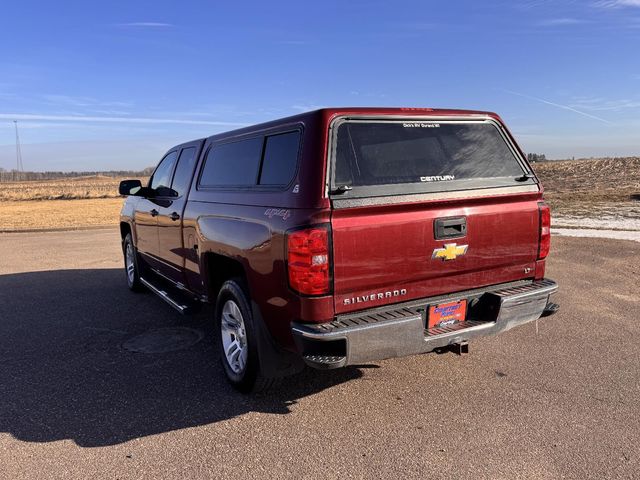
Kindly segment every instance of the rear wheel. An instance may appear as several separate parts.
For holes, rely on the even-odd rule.
[[[130,233],[128,233],[125,238],[123,244],[123,248],[126,278],[129,289],[136,292],[142,291],[144,288],[140,280],[139,269],[138,265],[137,252]]]
[[[248,350],[246,330],[243,316],[237,304],[231,299],[227,299],[224,304],[222,309],[221,328],[221,334],[222,348],[227,364],[234,374],[238,375],[242,373],[247,363],[248,355]]]
[[[221,362],[226,376],[231,385],[239,391],[246,393],[264,390],[271,385],[272,380],[261,376],[260,369],[256,335],[254,330],[249,298],[243,283],[241,279],[232,279],[225,282],[221,287],[216,304],[215,317],[216,328],[218,335]]]

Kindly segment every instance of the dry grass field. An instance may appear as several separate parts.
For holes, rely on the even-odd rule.
[[[42,230],[84,228],[117,225],[119,220],[119,213],[123,200],[118,193],[118,184],[123,179],[103,176],[85,176],[75,178],[39,181],[9,182],[0,183],[0,231]],[[147,179],[142,178],[143,183]]]
[[[122,200],[117,193],[118,185],[121,179],[103,176],[87,176],[68,179],[0,183],[0,231],[80,228],[117,225]],[[552,208],[554,218],[607,218],[640,221],[640,157],[619,159],[589,159],[569,161],[552,161],[533,164],[545,187],[545,198]]]
[[[51,180],[15,182],[5,182],[0,185],[0,202],[11,201],[56,200],[89,199],[118,198],[118,185],[123,178],[116,178],[104,176],[84,176],[80,177]]]
[[[30,201],[0,201],[0,231],[12,231],[86,228],[106,226],[116,226],[119,221],[119,213],[123,202],[122,198],[107,198],[97,199]]]

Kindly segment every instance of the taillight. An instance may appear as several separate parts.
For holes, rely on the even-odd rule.
[[[309,228],[287,232],[287,263],[289,284],[292,289],[304,295],[322,295],[330,293],[330,252],[329,229],[323,226]]]
[[[539,203],[539,211],[540,225],[539,242],[538,259],[541,260],[546,258],[549,252],[551,235],[550,231],[551,223],[550,207],[544,203]]]

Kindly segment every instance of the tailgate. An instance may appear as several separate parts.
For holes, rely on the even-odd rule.
[[[330,188],[333,211],[332,215],[335,309],[340,313],[534,277],[539,237],[539,206],[541,192],[532,171],[497,117],[478,117],[405,119],[389,118],[344,117],[334,120],[330,134]]]
[[[481,200],[466,202],[457,206],[446,206],[430,204],[357,207],[334,210],[332,220],[334,259],[334,287],[336,312],[341,313],[413,299],[443,294],[533,277],[538,247],[539,214],[537,199],[487,203]],[[439,240],[435,238],[435,227],[437,219],[453,219],[453,225],[466,222],[466,232],[458,237]]]

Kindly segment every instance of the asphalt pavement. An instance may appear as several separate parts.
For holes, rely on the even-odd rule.
[[[48,478],[253,478],[525,478],[640,478],[640,244],[632,241],[554,237],[547,275],[560,283],[558,315],[473,343],[467,356],[427,354],[327,372],[307,371],[286,380],[277,390],[255,396],[243,396],[228,387],[218,362],[207,310],[193,317],[182,317],[151,293],[133,294],[126,287],[117,230],[93,230],[69,232],[0,234],[0,479]],[[177,348],[160,348],[142,352],[130,347],[141,338],[156,338],[167,333],[186,334]]]

